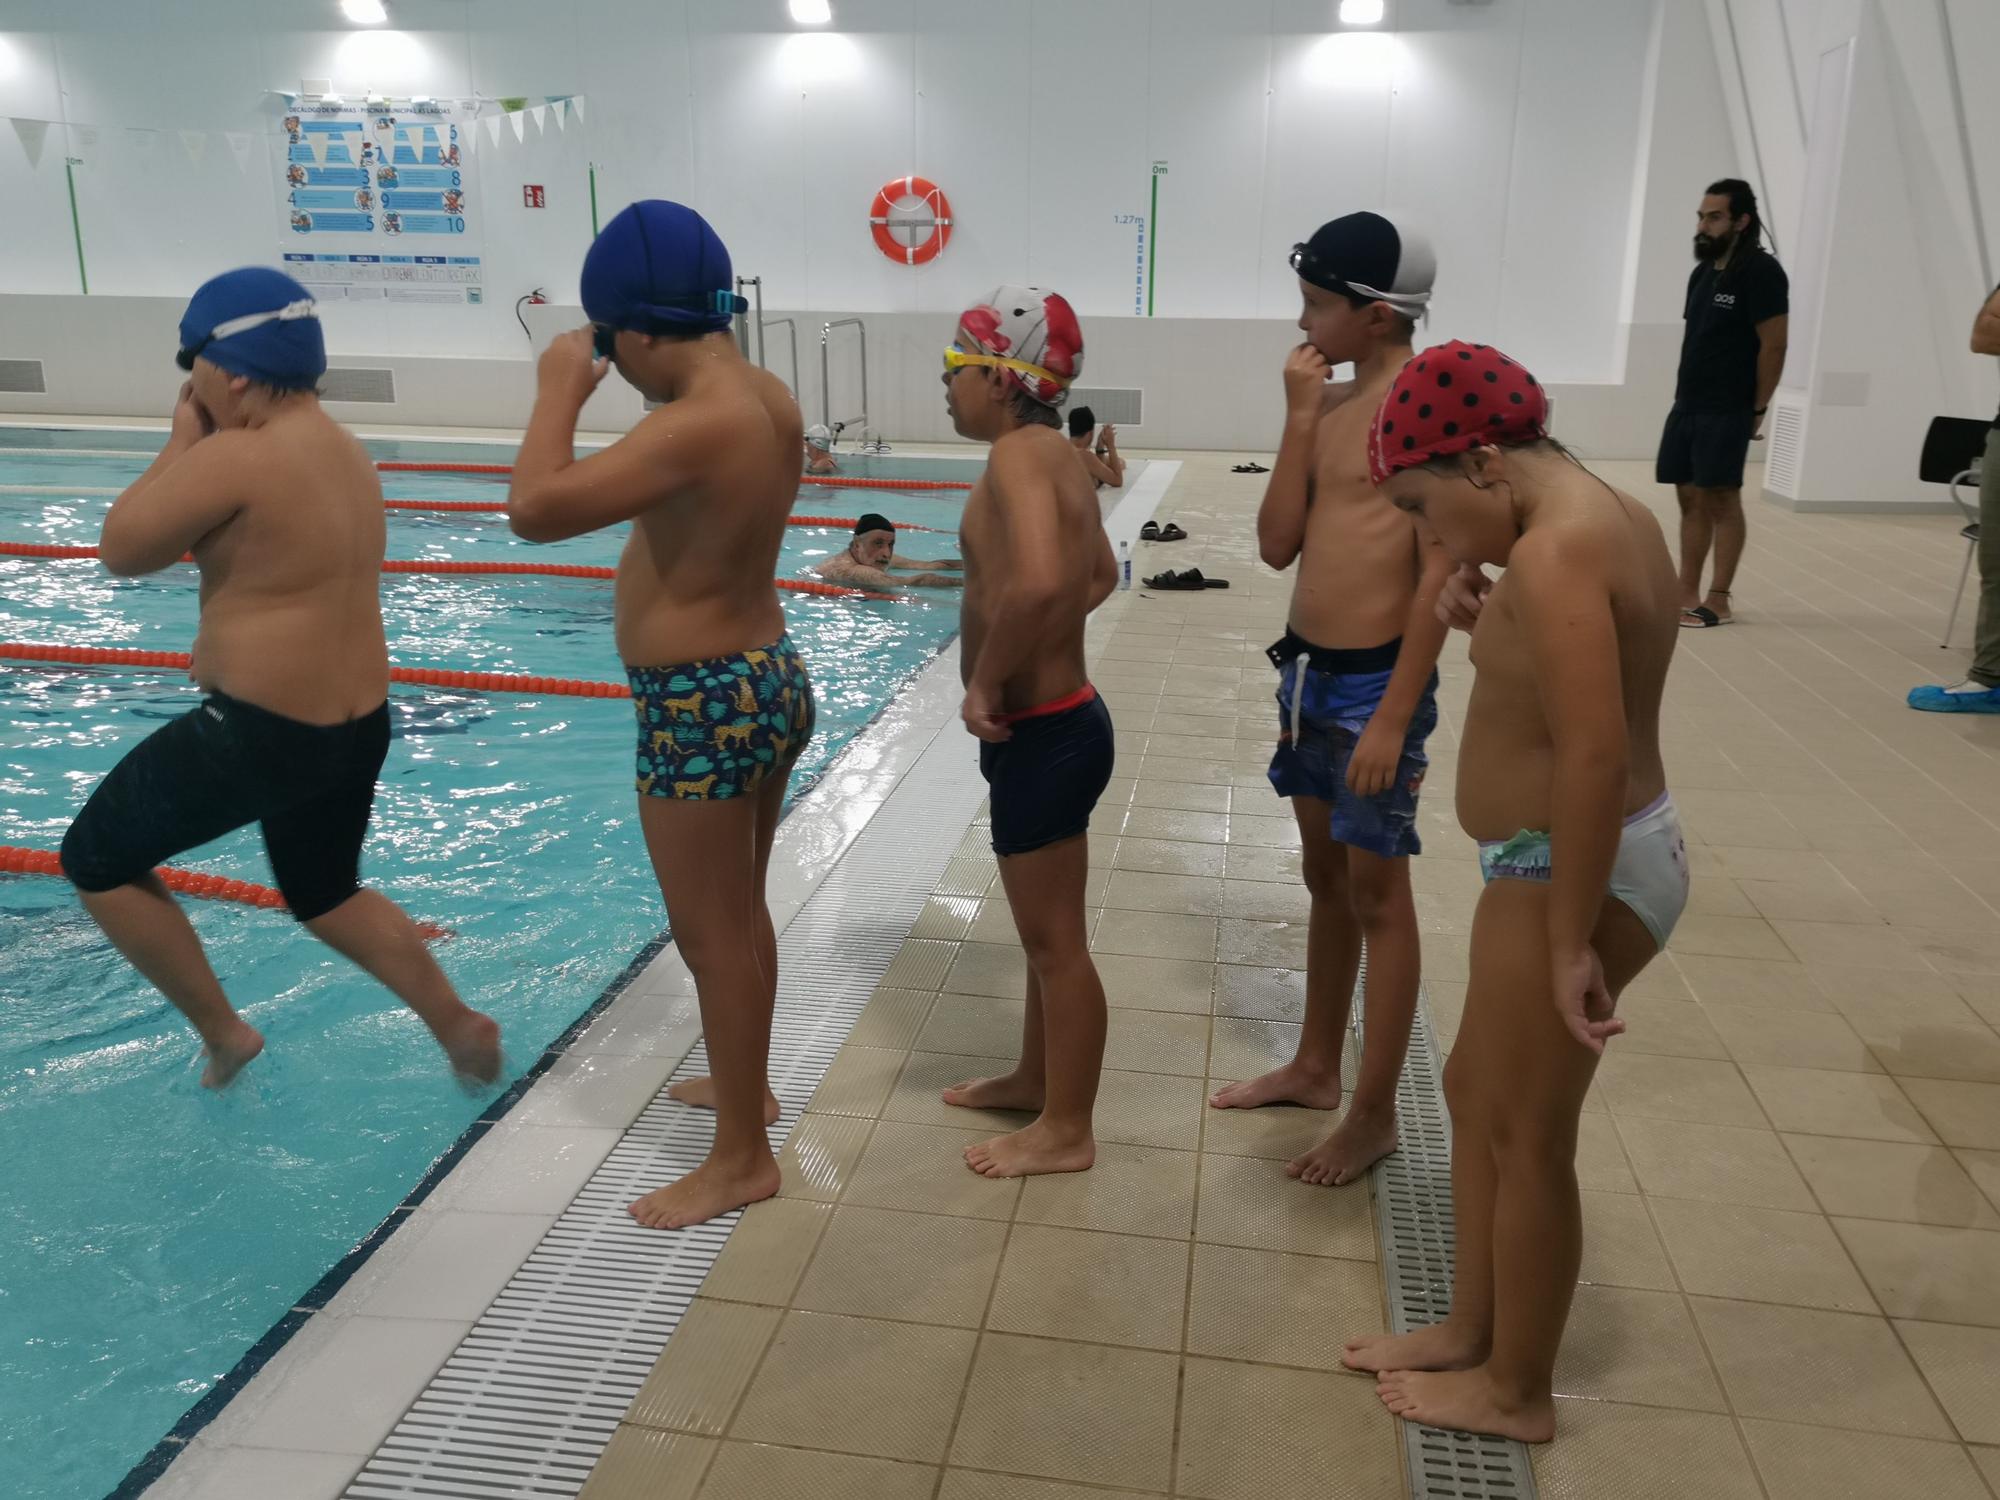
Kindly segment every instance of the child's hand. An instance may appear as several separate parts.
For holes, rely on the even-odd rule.
[[[214,433],[215,425],[213,418],[193,392],[192,380],[181,387],[171,421],[170,441],[184,445],[191,445]]]
[[[967,687],[961,710],[961,717],[969,731],[984,742],[1003,743],[1011,738],[1011,730],[1002,717],[1001,701],[998,692],[975,683]]]
[[[1309,343],[1302,343],[1293,350],[1286,360],[1283,375],[1289,413],[1299,417],[1317,417],[1321,409],[1326,384],[1332,369],[1325,356]]]
[[[538,380],[543,393],[568,392],[581,404],[596,389],[610,369],[610,361],[598,359],[594,351],[592,329],[585,327],[566,332],[553,339],[538,361]]]
[[[1438,616],[1447,626],[1470,631],[1476,626],[1486,596],[1494,584],[1477,565],[1463,564],[1445,582],[1439,596],[1437,607]]]
[[[1556,955],[1553,962],[1553,996],[1556,1008],[1573,1038],[1600,1057],[1609,1038],[1624,1033],[1625,1023],[1613,1015],[1614,1000],[1607,988],[1600,959],[1592,947],[1586,946],[1579,952],[1567,957]]]
[[[1388,790],[1394,783],[1400,762],[1405,734],[1384,722],[1379,714],[1372,718],[1360,737],[1349,763],[1346,780],[1349,787],[1359,798],[1375,797]]]

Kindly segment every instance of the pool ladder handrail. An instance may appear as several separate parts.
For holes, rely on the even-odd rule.
[[[866,430],[868,422],[868,368],[865,321],[858,316],[824,322],[821,333],[822,395],[823,422],[835,439],[846,428],[858,426]],[[830,366],[830,345],[834,330],[850,326],[856,329],[859,340],[859,365],[862,411],[857,417],[840,421],[834,419],[831,401]]]
[[[797,400],[799,393],[799,369],[796,319],[787,316],[759,323],[760,334],[759,363],[768,367],[763,358],[762,333],[774,328],[782,327],[787,330],[790,354],[791,378],[790,384],[793,397]]]

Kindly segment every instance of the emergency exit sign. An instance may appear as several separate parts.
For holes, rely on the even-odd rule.
[[[523,197],[524,207],[528,208],[541,209],[546,207],[544,185],[523,185]]]

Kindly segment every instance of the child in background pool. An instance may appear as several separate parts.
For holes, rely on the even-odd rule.
[[[1401,372],[1374,420],[1369,455],[1375,482],[1438,538],[1459,566],[1440,610],[1452,624],[1471,631],[1475,676],[1461,743],[1457,807],[1463,829],[1479,841],[1486,885],[1474,918],[1466,1008],[1444,1079],[1454,1132],[1455,1278],[1451,1311],[1443,1323],[1400,1337],[1368,1335],[1348,1343],[1346,1364],[1379,1375],[1378,1392],[1392,1413],[1419,1424],[1546,1442],[1554,1433],[1552,1376],[1581,1258],[1580,1205],[1574,1167],[1579,1113],[1605,1043],[1625,1028],[1613,1014],[1620,993],[1665,944],[1688,899],[1687,857],[1658,747],[1661,700],[1678,632],[1679,582],[1660,527],[1646,508],[1599,480],[1547,436],[1545,393],[1526,369],[1488,346],[1453,343],[1427,350]],[[1483,565],[1506,567],[1497,584],[1484,576]]]
[[[816,708],[805,668],[787,634],[773,576],[797,485],[802,419],[786,386],[742,357],[729,333],[737,298],[727,249],[695,210],[653,199],[631,205],[607,224],[585,257],[581,298],[593,325],[558,337],[540,358],[538,394],[508,492],[511,527],[529,541],[555,541],[631,522],[615,585],[616,645],[629,674],[637,716],[637,785],[641,826],[677,946],[695,979],[712,1076],[675,1085],[673,1097],[717,1111],[716,1139],[705,1162],[687,1177],[638,1199],[628,1210],[646,1227],[684,1228],[776,1194],[781,1179],[765,1131],[779,1111],[766,1079],[777,980],[776,940],[764,893],[768,863],[792,768],[812,737]],[[581,408],[614,363],[628,383],[659,405],[612,447],[578,461],[573,438]]]
[[[378,592],[386,536],[380,485],[369,454],[322,410],[315,388],[326,362],[316,305],[302,285],[274,270],[247,268],[213,278],[196,293],[181,323],[183,385],[167,444],[148,470],[115,501],[104,521],[99,554],[110,571],[127,576],[162,571],[192,551],[200,573],[201,619],[191,673],[208,695],[197,709],[150,735],[101,781],[62,842],[63,869],[110,940],[190,1020],[207,1046],[206,1087],[222,1088],[263,1048],[264,1038],[231,1007],[186,916],[152,870],[165,859],[258,820],[277,883],[297,921],[395,992],[425,1022],[459,1074],[483,1084],[496,1081],[503,1066],[498,1025],[462,1003],[407,915],[359,882],[360,855],[390,734],[387,655]]]

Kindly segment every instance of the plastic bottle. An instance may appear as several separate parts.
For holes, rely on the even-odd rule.
[[[1119,580],[1118,587],[1121,591],[1130,589],[1132,582],[1132,567],[1129,541],[1119,541]]]

